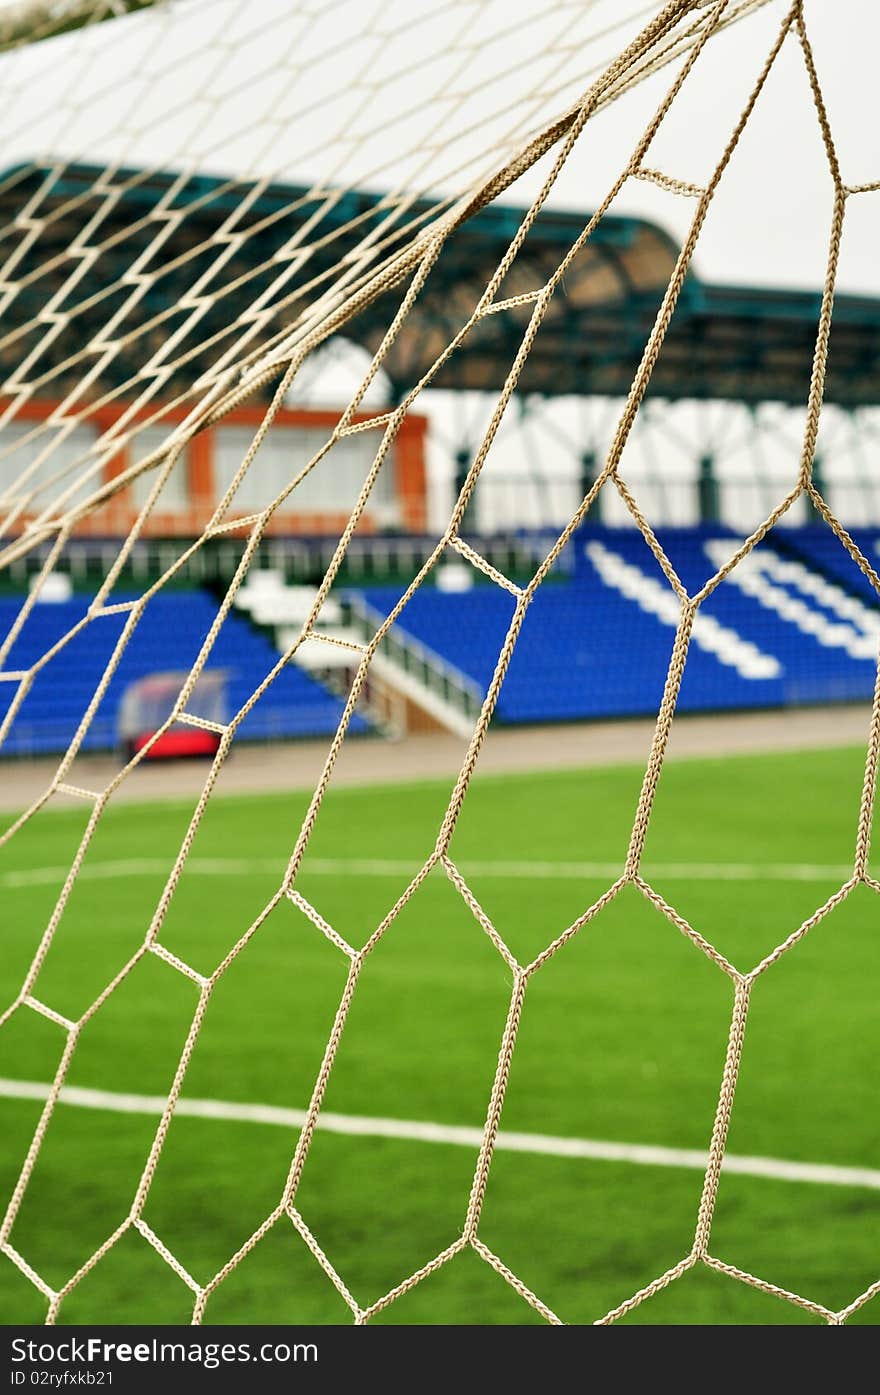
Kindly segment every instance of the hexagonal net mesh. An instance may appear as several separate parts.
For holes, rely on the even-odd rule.
[[[672,1268],[597,1320],[611,1323],[696,1265],[706,1265],[838,1324],[880,1288],[877,1284],[840,1313],[724,1264],[709,1251],[712,1221],[753,984],[858,884],[865,882],[880,720],[875,703],[852,878],[751,972],[735,967],[642,876],[641,858],[691,638],[703,601],[804,494],[877,589],[878,578],[810,478],[821,410],[839,244],[847,201],[869,187],[844,185],[800,1],[790,4],[708,179],[698,183],[652,165],[652,143],[715,35],[761,8],[763,0],[675,0],[624,19],[585,1],[541,5],[539,14],[513,22],[498,5],[455,1],[414,7],[388,0],[254,7],[240,0],[159,0],[152,6],[84,0],[68,5],[15,4],[2,15],[9,149],[26,139],[32,154],[7,168],[0,189],[4,201],[0,408],[9,443],[2,453],[3,568],[34,555],[41,560],[30,592],[0,649],[4,664],[70,541],[139,480],[142,502],[84,617],[30,668],[0,673],[11,694],[0,732],[5,739],[40,673],[83,627],[111,614],[125,618],[112,657],[43,793],[4,834],[7,843],[59,792],[85,804],[89,820],[38,948],[6,1016],[26,1008],[62,1029],[64,1050],[0,1230],[2,1251],[44,1296],[53,1322],[67,1297],[129,1230],[137,1231],[192,1292],[198,1322],[214,1293],[272,1226],[290,1220],[359,1323],[367,1321],[468,1247],[550,1323],[560,1319],[481,1239],[481,1213],[524,1001],[542,967],[627,886],[635,887],[731,981],[734,1012],[694,1233]],[[833,184],[833,215],[796,484],[696,594],[689,594],[620,471],[625,445],[653,374],[711,202],[783,45],[800,51]],[[680,612],[648,763],[619,877],[530,963],[518,962],[448,853],[529,603],[602,491],[617,491],[664,573]],[[513,984],[475,1172],[456,1241],[367,1307],[359,1303],[297,1209],[297,1192],[363,965],[426,877],[442,868],[509,971]],[[457,351],[496,316],[516,326],[516,349],[451,511],[425,563],[388,618],[352,650],[356,673],[299,833],[271,900],[210,976],[198,972],[163,945],[163,926],[201,821],[243,722],[307,639],[324,643],[317,623],[406,416]],[[440,825],[418,872],[361,949],[354,948],[301,896],[296,878],[377,649],[402,610],[450,548],[514,598],[514,612]],[[348,964],[346,982],[282,1191],[265,1221],[211,1278],[197,1282],[142,1216],[214,987],[283,899],[295,903]],[[595,481],[526,584],[512,582],[461,536],[465,513],[531,351],[575,261],[628,181],[644,180],[691,204],[692,216]],[[198,986],[198,1005],[126,1218],[61,1287],[52,1287],[15,1245],[15,1223],[83,1030],[145,957],[156,956]],[[213,731],[219,746],[141,945],[75,1021],[40,998],[39,974],[91,842],[117,792],[172,723]],[[335,446],[370,431],[377,445],[308,616],[273,667],[227,721],[208,722],[188,706],[223,625],[277,513],[313,473],[333,471]],[[165,722],[103,789],[81,788],[71,773],[108,686],[147,606],[209,542],[235,534],[245,539],[239,564]],[[363,417],[364,398],[432,290],[432,273],[475,214],[540,165],[541,184],[480,295],[392,407]],[[597,114],[646,78],[662,75],[666,91],[599,205],[542,283],[511,289],[511,272],[572,153]],[[364,374],[321,445],[265,504],[243,515],[235,500],[303,367],[326,342],[378,306],[385,318]],[[220,501],[162,575],[138,596],[118,599],[118,582],[182,455],[201,433],[243,404],[259,404],[259,420]],[[317,176],[267,208],[261,201],[290,152]],[[253,33],[271,37],[269,62],[234,67]],[[231,160],[237,175],[199,182]],[[378,202],[358,203],[355,192],[382,188]],[[35,417],[28,405],[49,397],[52,411]],[[136,211],[119,223],[120,200]]]

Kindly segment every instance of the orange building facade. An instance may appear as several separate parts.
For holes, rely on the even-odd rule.
[[[219,423],[200,432],[186,447],[154,505],[141,536],[198,536],[231,482],[265,414],[260,407],[243,406],[227,414]],[[313,535],[338,534],[344,526],[376,452],[380,436],[379,428],[342,437],[274,513],[267,531],[277,534]],[[43,454],[46,458],[31,475],[31,484],[47,481],[67,464],[81,466],[100,436],[133,420],[123,405],[98,407],[72,429],[59,417],[59,427],[51,425],[58,403],[36,399],[20,404],[13,420],[0,433],[0,451],[6,447],[4,476],[19,474]],[[266,507],[324,445],[339,419],[339,411],[282,407],[225,516],[247,518]],[[427,528],[426,417],[416,414],[406,415],[376,481],[360,525],[361,531],[423,533]],[[129,532],[157,476],[149,470],[114,494],[105,507],[94,511],[76,526],[77,535],[115,535]],[[166,440],[170,430],[186,418],[186,408],[170,408],[158,414],[154,407],[133,417],[144,423],[128,443],[103,465],[104,480],[116,479]],[[17,517],[20,528],[61,494],[69,478],[38,492],[28,509]],[[377,413],[363,412],[353,417],[353,424],[369,422]],[[91,480],[89,494],[99,482]]]

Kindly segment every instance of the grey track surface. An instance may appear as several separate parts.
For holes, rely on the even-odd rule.
[[[863,705],[710,716],[682,716],[674,722],[667,759],[862,745],[866,744],[871,710]],[[490,774],[646,762],[654,727],[651,720],[498,729],[489,733],[477,771]],[[354,737],[344,744],[332,778],[332,787],[455,777],[464,759],[465,743],[455,736],[416,735],[395,743]],[[218,783],[216,794],[249,794],[313,788],[320,776],[329,742],[324,740],[233,749]],[[113,802],[145,802],[196,797],[204,784],[209,767],[200,761],[136,767],[113,795]],[[0,810],[7,812],[25,809],[46,790],[57,767],[54,760],[12,761],[0,763]],[[115,757],[100,755],[80,757],[67,777],[67,782],[99,793],[120,770]],[[52,802],[53,807],[71,804],[71,798],[58,795]]]

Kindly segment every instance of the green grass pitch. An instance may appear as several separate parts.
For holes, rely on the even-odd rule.
[[[630,886],[534,977],[528,991],[501,1128],[695,1150],[708,1146],[733,1001],[730,980]],[[841,885],[853,856],[864,759],[857,750],[669,763],[662,776],[643,866],[664,897],[741,969],[749,969]],[[365,964],[325,1101],[331,1112],[482,1126],[510,991],[510,971],[447,878],[434,871]],[[861,886],[756,984],[728,1148],[734,1154],[880,1168],[880,1113],[877,1108],[878,899]],[[484,1242],[566,1322],[591,1323],[672,1265],[690,1250],[702,1181],[699,1171],[498,1151],[493,1163],[480,1230]],[[519,961],[528,962],[612,882],[611,874],[502,877],[493,862],[622,863],[642,774],[625,768],[474,779],[450,852]],[[280,905],[217,985],[183,1088],[184,1096],[302,1108],[307,1103],[345,977],[346,960],[294,905]],[[317,1131],[296,1205],[360,1304],[367,1306],[460,1235],[476,1156],[468,1147]],[[721,1259],[837,1310],[880,1277],[880,1190],[723,1175],[710,1248]],[[108,809],[33,991],[57,1012],[76,1019],[141,942],[192,808],[181,803]],[[283,1126],[181,1117],[172,1123],[144,1217],[200,1283],[216,1272],[276,1205],[297,1135]],[[156,1127],[153,1118],[58,1105],[10,1240],[51,1286],[58,1288],[126,1216]],[[332,791],[326,796],[297,886],[349,943],[363,945],[433,846],[450,782]],[[210,974],[278,887],[308,796],[224,797],[221,783],[193,845],[192,858],[232,861],[219,872],[184,872],[160,940],[200,972]],[[70,1085],[153,1096],[167,1092],[196,1000],[196,985],[148,955],[85,1028],[68,1077]],[[0,854],[3,1002],[13,999],[50,914],[86,819],[81,806],[40,812]],[[347,1322],[349,1313],[287,1220],[269,1233],[209,1300],[206,1322]],[[60,1321],[188,1322],[192,1295],[142,1238],[129,1232],[65,1301]],[[519,1323],[540,1319],[498,1275],[468,1250],[379,1315],[387,1323]],[[804,1311],[700,1267],[643,1305],[627,1320],[648,1323],[785,1323],[817,1320]],[[49,1081],[64,1043],[61,1028],[23,1007],[0,1029],[0,1077]],[[0,1097],[3,1202],[10,1195],[39,1113],[39,1103]],[[42,1321],[46,1303],[7,1258],[0,1257],[0,1311],[5,1322]],[[721,876],[714,865],[795,863],[810,869],[799,877]],[[394,863],[390,872],[333,868],[351,858]],[[51,869],[26,885],[9,872]],[[855,1320],[877,1321],[877,1298]],[[704,876],[674,869],[700,863]]]

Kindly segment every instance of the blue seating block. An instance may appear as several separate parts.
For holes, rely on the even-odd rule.
[[[506,723],[655,714],[660,703],[674,638],[674,622],[658,616],[603,578],[588,556],[588,543],[597,542],[611,555],[671,592],[668,581],[640,533],[635,529],[583,527],[572,542],[577,554],[572,578],[543,584],[529,607],[500,695],[496,716]],[[870,699],[876,667],[871,653],[857,656],[810,632],[727,579],[705,600],[700,612],[778,664],[775,676],[749,676],[694,639],[690,647],[677,708],[682,711],[716,711]],[[486,689],[513,613],[513,596],[481,581],[463,595],[424,584],[407,605],[397,625]],[[839,543],[827,533],[846,565],[839,571],[829,565],[825,552],[806,546],[816,529],[779,530],[756,550],[753,559],[803,560],[811,571],[877,608],[877,599]],[[718,569],[706,546],[722,544],[732,555],[739,540],[721,526],[662,530],[659,540],[688,593],[695,594]],[[832,625],[843,623],[834,611],[787,582],[772,581],[777,593],[809,607]],[[400,598],[401,589],[371,588],[361,593],[373,607],[386,615]],[[806,539],[803,554],[797,552],[801,531]]]
[[[7,754],[40,754],[66,750],[104,674],[127,620],[124,613],[93,619],[61,647],[38,674],[13,723],[2,750]],[[125,647],[82,744],[82,750],[110,749],[116,744],[118,708],[130,682],[153,672],[189,670],[217,613],[217,602],[206,592],[161,592],[151,599]],[[324,735],[336,730],[343,704],[294,663],[286,665],[240,726],[239,739],[248,740]],[[230,716],[241,707],[279,658],[269,639],[235,611],[227,617],[211,651],[208,668],[225,670],[228,676],[227,701]],[[85,618],[90,598],[77,596],[66,602],[37,604],[13,644],[5,671],[28,669]],[[21,599],[4,598],[0,600],[0,636],[7,635],[20,610]],[[16,683],[0,683],[0,719],[14,698]],[[365,719],[355,716],[351,730],[367,730]]]

